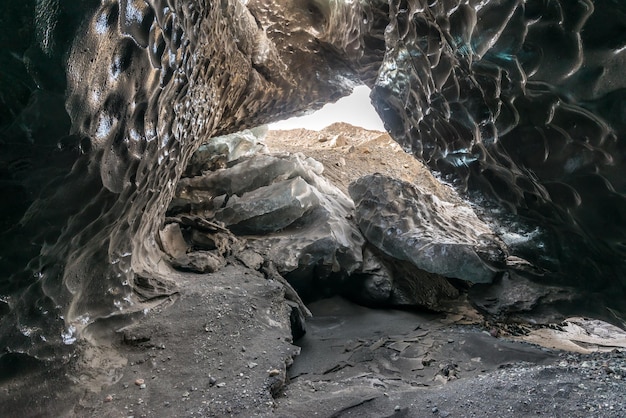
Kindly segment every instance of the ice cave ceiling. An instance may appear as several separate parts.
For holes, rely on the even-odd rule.
[[[210,138],[301,113],[348,94],[356,84],[371,86],[373,103],[393,138],[483,210],[479,214],[495,224],[512,251],[532,263],[541,274],[534,279],[551,284],[576,287],[624,313],[626,296],[626,83],[623,73],[626,55],[626,4],[615,0],[226,0],[8,1],[0,4],[0,167],[1,173],[0,346],[42,357],[88,333],[93,324],[113,324],[140,313],[154,300],[173,292],[156,238],[177,183],[192,153]],[[138,289],[145,280],[150,277],[150,289]]]

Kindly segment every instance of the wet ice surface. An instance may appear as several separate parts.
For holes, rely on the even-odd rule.
[[[275,15],[260,4],[234,1],[202,7],[195,2],[104,2],[93,9],[87,2],[61,6],[62,12],[76,19],[65,29],[63,41],[53,52],[55,59],[63,60],[62,75],[41,86],[64,94],[34,93],[30,108],[15,103],[21,118],[37,120],[32,127],[18,121],[8,132],[14,141],[3,154],[12,165],[11,158],[33,157],[31,177],[14,174],[21,201],[8,204],[17,208],[4,233],[7,253],[1,260],[3,270],[11,273],[1,287],[2,345],[43,359],[61,356],[73,336],[100,336],[140,315],[148,306],[145,299],[156,300],[175,291],[167,265],[163,265],[157,235],[180,175],[194,150],[211,137],[264,123],[270,119],[321,106],[326,101],[348,93],[355,82],[344,77],[349,70],[341,63],[329,64],[329,53],[312,43],[313,36],[307,30],[285,40],[281,26],[289,19],[307,28],[313,25],[312,18],[297,6],[285,4],[285,16]],[[45,72],[46,57],[36,57],[34,68]],[[265,25],[278,24],[271,31],[257,25],[251,9]],[[47,123],[61,127],[52,131],[39,126]],[[36,100],[37,96],[51,95],[55,101]],[[56,109],[66,109],[67,113],[57,118]],[[20,242],[30,242],[27,248],[18,249]],[[296,62],[299,72],[288,71]],[[55,1],[40,6],[55,8]],[[54,179],[54,186],[42,187]]]

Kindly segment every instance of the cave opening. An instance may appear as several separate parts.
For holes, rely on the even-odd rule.
[[[220,268],[225,262],[217,260],[226,255],[230,245],[242,245],[259,259],[273,264],[306,303],[340,294],[366,306],[438,310],[438,296],[450,296],[467,287],[464,280],[451,276],[448,280],[402,262],[395,263],[389,249],[381,249],[368,245],[357,225],[350,190],[350,184],[365,176],[380,175],[409,184],[420,184],[419,193],[471,210],[451,188],[439,182],[423,164],[407,153],[387,133],[370,100],[370,89],[360,85],[351,94],[309,115],[290,119],[209,140],[191,157],[166,215],[166,226],[160,236],[165,252],[175,267],[183,270],[204,272]],[[210,233],[217,233],[221,227],[243,240],[236,244],[236,238],[208,237],[199,219],[217,222]],[[434,281],[446,290],[415,287],[412,281]],[[389,275],[407,276],[401,280],[403,288],[394,290]],[[212,250],[219,258],[202,261]],[[420,301],[421,293],[433,292]]]
[[[396,260],[388,251],[367,243],[355,222],[354,203],[350,196],[350,184],[363,177],[377,174],[402,182],[405,186],[419,184],[418,192],[428,197],[471,212],[470,208],[453,189],[437,180],[424,165],[402,149],[386,132],[370,101],[368,87],[357,87],[352,95],[309,115],[212,139],[200,147],[191,159],[167,213],[166,226],[160,236],[166,254],[179,270],[203,273],[218,270],[227,262],[218,258],[233,254],[239,263],[262,272],[266,278],[280,281],[292,294],[286,297],[301,306],[293,306],[291,317],[292,336],[305,351],[316,352],[328,331],[340,328],[355,315],[366,317],[377,326],[373,328],[354,326],[353,333],[364,332],[363,337],[389,333],[384,324],[396,316],[401,331],[416,331],[410,321],[434,323],[442,318],[441,313],[454,305],[453,299],[463,299],[469,287],[468,282],[453,275],[446,277],[420,269],[406,260]],[[422,218],[432,218],[434,214],[426,212],[417,215]],[[305,318],[311,308],[315,311],[315,318]],[[473,310],[467,303],[461,302],[462,309]],[[311,364],[304,356],[299,365]],[[296,375],[302,371],[296,366],[291,374]]]
[[[335,102],[326,104],[320,109],[310,114],[298,117],[294,117],[284,120],[272,123],[268,125],[269,130],[280,130],[303,129],[319,131],[334,123],[342,122],[368,130],[385,132],[385,128],[383,123],[378,114],[372,105],[370,97],[371,89],[364,85],[361,85],[354,88],[353,92],[349,95],[341,98]]]
[[[364,240],[355,222],[354,203],[350,197],[350,184],[362,177],[377,173],[411,184],[419,184],[421,193],[470,209],[451,188],[439,182],[424,165],[407,153],[376,123],[364,124],[357,119],[371,109],[367,88],[361,88],[341,110],[334,106],[310,116],[212,139],[193,156],[167,213],[166,228],[161,236],[166,254],[174,260],[183,247],[188,259],[174,261],[183,271],[202,272],[203,266],[189,254],[220,251],[220,246],[242,245],[233,251],[235,262],[263,273],[265,278],[283,284],[291,311],[290,324],[293,342],[301,351],[287,370],[289,382],[283,392],[302,380],[321,379],[343,379],[370,373],[382,388],[386,379],[413,379],[414,384],[428,384],[435,375],[441,384],[454,379],[461,370],[451,363],[439,368],[434,356],[450,356],[454,350],[470,355],[488,343],[488,336],[478,334],[482,328],[477,321],[478,315],[460,295],[468,289],[465,281],[424,272],[404,260],[395,260]],[[464,328],[448,328],[453,321],[471,323],[473,335],[464,351],[457,341]],[[535,357],[543,359],[538,350],[520,350],[513,344],[505,349],[523,359]],[[196,217],[204,217],[213,224],[203,223]],[[454,309],[453,298],[462,298]],[[346,113],[357,118],[340,117]],[[217,264],[207,269],[221,269]],[[177,239],[180,245],[170,245]]]
[[[283,286],[290,311],[291,342],[300,349],[285,372],[289,382],[275,398],[284,404],[290,393],[324,380],[344,382],[366,376],[374,387],[385,388],[398,379],[416,386],[437,386],[463,377],[475,376],[513,362],[551,363],[557,357],[540,345],[586,351],[573,341],[574,330],[590,326],[588,322],[563,322],[554,334],[543,332],[541,326],[528,324],[559,319],[559,309],[571,309],[571,295],[566,291],[535,286],[524,273],[524,260],[503,254],[491,226],[480,221],[469,204],[394,141],[383,129],[370,129],[342,120],[317,119],[315,113],[308,120],[301,118],[214,139],[197,152],[181,182],[168,214],[169,222],[177,217],[183,244],[192,253],[242,245],[232,253],[234,262],[262,273],[264,277]],[[397,212],[393,224],[409,230],[417,224],[435,223],[441,228],[421,231],[453,234],[440,239],[458,248],[431,265],[431,274],[413,263],[420,255],[404,253],[403,258],[374,234],[363,238],[377,212]],[[371,191],[381,206],[358,215],[367,222],[357,223],[353,197],[357,189]],[[187,271],[197,271],[199,258],[178,266]],[[201,214],[215,225],[203,224],[193,217]],[[348,111],[361,113],[364,108],[348,104]],[[336,118],[342,112],[333,107],[327,114]],[[512,322],[498,315],[503,312],[511,312]],[[368,184],[359,186],[358,179],[369,176]],[[414,237],[405,241],[410,246],[420,242]],[[234,237],[219,229],[225,226]],[[481,259],[472,266],[472,256]],[[413,200],[402,200],[414,192]],[[211,268],[222,268],[218,261]],[[606,331],[618,335],[614,328]]]

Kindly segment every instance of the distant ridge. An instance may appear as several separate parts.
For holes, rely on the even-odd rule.
[[[304,128],[280,129],[273,129],[270,127],[269,131],[297,132],[297,131],[308,132],[316,132],[330,134],[353,134],[365,132],[384,134],[387,133],[383,130],[368,129],[358,126],[356,126],[346,122],[335,122],[319,130],[316,130]]]

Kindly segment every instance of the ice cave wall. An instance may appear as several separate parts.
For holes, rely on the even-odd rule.
[[[508,231],[533,237],[525,242],[514,239],[508,240],[513,249],[544,269],[546,279],[583,287],[592,292],[614,289],[623,301],[626,218],[624,168],[624,78],[620,75],[624,62],[626,7],[615,1],[543,1],[453,2],[391,2],[391,22],[386,31],[386,55],[375,85],[375,103],[393,137],[414,154],[506,225]]]
[[[400,1],[278,0],[181,0],[4,1],[0,9],[3,18],[0,136],[3,202],[0,298],[0,345],[39,356],[51,355],[80,335],[87,338],[142,311],[148,303],[174,292],[155,237],[177,181],[194,149],[209,138],[316,108],[343,95],[359,82],[372,86],[374,103],[394,138],[474,201],[500,228],[514,250],[543,269],[543,280],[574,286],[607,296],[604,300],[623,310],[626,270],[625,134],[623,61],[626,53],[626,6],[611,0]]]

